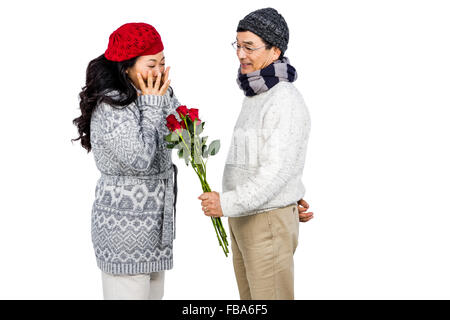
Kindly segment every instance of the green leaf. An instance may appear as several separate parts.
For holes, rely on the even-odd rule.
[[[194,163],[197,164],[202,164],[202,162],[201,155],[197,152],[195,152],[194,155]]]
[[[202,154],[203,158],[208,158],[209,154],[208,153],[208,148],[206,144],[202,146]]]
[[[188,145],[192,144],[191,143],[191,137],[188,131],[189,130],[183,129],[182,130],[181,134],[183,138],[185,143]]]
[[[214,141],[213,140],[209,146],[208,153],[208,154],[212,156],[216,155],[219,151],[220,149],[220,142],[219,140],[215,140]]]
[[[177,144],[175,144],[174,148],[177,149],[181,149],[183,146],[183,142],[182,141],[178,142]]]
[[[205,145],[207,140],[208,136],[204,136],[206,137],[202,137],[202,146]]]
[[[196,135],[200,135],[203,131],[203,123],[199,123],[201,124],[197,124],[195,129]]]
[[[180,148],[177,153],[180,159],[183,158],[183,152],[184,148]]]
[[[167,148],[170,149],[181,149],[183,145],[183,143],[181,140],[180,142],[168,143],[166,143]]]
[[[186,146],[183,146],[183,157],[185,161],[186,165],[188,165],[190,161],[191,155],[190,156],[190,152],[191,151],[187,150]]]
[[[169,134],[170,135],[165,136],[165,141],[170,142],[178,142],[180,138],[179,137],[176,133],[173,132]]]
[[[194,133],[194,125],[192,121],[191,121],[189,117],[187,117],[188,121],[187,119],[188,126],[187,127],[191,135],[195,134]]]
[[[199,136],[195,135],[193,140],[192,147],[191,145],[193,152],[192,151],[193,156],[195,165],[196,164],[201,164],[202,162],[201,155],[201,151],[200,153],[201,148]]]
[[[187,146],[182,142],[180,144],[180,148],[178,152],[178,154],[179,158],[183,158],[185,161],[186,165],[188,165],[190,161],[191,157],[191,150],[189,150]]]

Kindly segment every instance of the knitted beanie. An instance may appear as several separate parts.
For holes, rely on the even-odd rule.
[[[162,51],[164,48],[160,35],[154,27],[145,23],[128,23],[121,26],[110,35],[109,40],[108,47],[104,54],[107,59],[111,61],[124,61],[138,56],[147,55],[152,55]]]
[[[285,20],[274,8],[264,8],[252,12],[243,18],[238,24],[237,31],[242,30],[250,31],[262,38],[268,44],[278,47],[283,54],[287,49],[289,38],[289,30]]]

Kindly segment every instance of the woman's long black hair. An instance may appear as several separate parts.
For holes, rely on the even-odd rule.
[[[89,62],[86,72],[86,84],[79,94],[81,115],[73,120],[73,124],[78,128],[79,137],[70,141],[81,140],[81,145],[89,153],[91,149],[90,136],[90,123],[92,113],[97,104],[104,102],[114,106],[125,106],[133,102],[137,97],[137,93],[129,78],[125,71],[134,65],[138,57],[119,62],[110,61],[105,58],[103,54]],[[121,93],[120,97],[116,96],[113,97],[106,95],[113,90],[117,90]]]

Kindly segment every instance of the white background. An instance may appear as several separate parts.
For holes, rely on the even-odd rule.
[[[300,75],[296,85],[303,95],[311,113],[312,125],[304,174],[305,197],[316,217],[300,226],[299,246],[295,255],[296,299],[450,299],[449,217],[450,163],[449,139],[450,101],[450,9],[447,1],[305,1],[26,1],[2,2],[0,10],[1,116],[0,134],[1,140],[0,299],[102,299],[101,274],[95,263],[90,237],[90,215],[98,173],[92,154],[69,140],[78,136],[72,120],[79,116],[78,95],[83,85],[87,63],[104,52],[110,33],[126,22],[146,22],[155,26],[163,37],[167,65],[171,67],[172,85],[181,103],[199,109],[209,139],[221,139],[222,150],[208,162],[208,180],[213,189],[220,191],[222,172],[233,128],[244,96],[235,83],[238,62],[230,43],[235,39],[237,22],[251,11],[268,6],[275,7],[287,20],[290,30],[290,43],[286,54]],[[210,220],[204,216],[197,198],[202,191],[194,171],[174,155],[174,161],[179,167],[179,189],[174,268],[166,274],[165,299],[239,299],[230,258],[225,258],[218,245]]]

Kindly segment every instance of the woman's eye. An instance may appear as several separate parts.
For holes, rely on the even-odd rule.
[[[147,66],[150,68],[154,68],[156,66]]]

